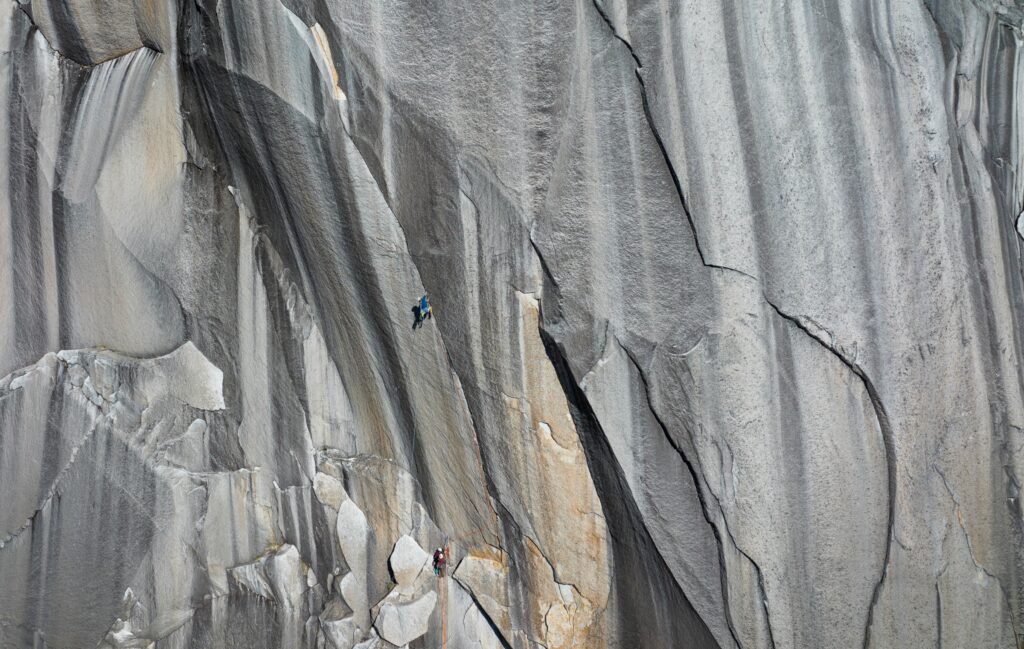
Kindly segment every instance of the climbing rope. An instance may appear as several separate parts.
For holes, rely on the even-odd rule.
[[[440,588],[440,592],[442,624],[442,649],[446,649],[447,645],[447,576],[442,569],[442,573],[440,579],[441,583]]]

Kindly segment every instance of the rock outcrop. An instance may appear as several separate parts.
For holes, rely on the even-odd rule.
[[[0,337],[0,647],[411,649],[696,647],[750,649],[1024,646],[1024,523],[1017,466],[1024,458],[1024,129],[1024,9],[1018,0],[792,0],[781,2],[594,0],[555,2],[312,0],[0,0]],[[429,293],[435,317],[416,330],[410,308]],[[430,550],[448,548],[449,573],[437,578],[429,568]]]

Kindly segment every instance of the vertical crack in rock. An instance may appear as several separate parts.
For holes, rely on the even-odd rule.
[[[474,447],[474,454],[484,490],[483,499],[493,518],[496,530],[500,528],[500,518],[494,506],[495,501],[500,504],[499,493],[490,476],[480,441],[479,425],[474,415],[473,410],[469,407],[462,384],[462,380],[439,327],[438,335],[452,376],[458,387],[461,404],[468,414],[472,431],[472,439]],[[416,266],[416,260],[410,255],[413,265]]]
[[[801,318],[790,315],[781,309],[763,294],[764,301],[781,317],[794,325],[814,340],[846,366],[855,375],[859,378],[867,392],[876,416],[885,450],[888,488],[888,510],[886,543],[881,574],[874,588],[866,621],[863,645],[864,649],[870,647],[870,632],[874,617],[874,611],[880,596],[882,587],[887,576],[891,557],[891,548],[894,537],[896,482],[895,436],[881,397],[873,383],[856,360],[850,359],[831,342],[823,339],[817,331],[811,329]]]
[[[660,607],[678,606],[681,614],[673,615],[667,627],[651,623],[644,628],[619,630],[642,638],[657,638],[661,636],[645,634],[668,633],[676,640],[693,640],[693,646],[712,647],[719,646],[702,619],[696,612],[686,595],[672,577],[654,543],[646,524],[629,495],[629,489],[598,421],[586,397],[573,378],[565,353],[551,335],[541,328],[540,334],[550,360],[560,380],[583,443],[585,455],[605,511],[616,560],[622,562],[614,572],[621,590],[624,621],[639,623],[653,615],[658,616]],[[642,560],[648,557],[657,564],[652,566]],[[635,646],[668,646],[659,644],[646,645],[642,642]],[[639,599],[645,595],[653,600],[645,602]],[[646,583],[636,583],[640,578]],[[646,574],[638,574],[646,568]],[[658,584],[655,579],[664,580]]]
[[[631,43],[618,33],[609,17],[599,4],[599,0],[592,0],[593,6],[616,40],[624,45],[635,64],[635,75],[639,88],[639,92],[646,123],[658,147],[669,174],[693,238],[693,242],[699,257],[704,266],[734,272],[751,279],[758,279],[741,270],[710,262],[702,246],[695,221],[689,208],[681,182],[665,143],[657,127],[653,117],[645,81],[642,75],[643,64],[636,53]]]
[[[651,388],[646,373],[633,353],[615,337],[615,342],[622,349],[640,377],[648,407],[665,438],[682,460],[693,481],[703,516],[709,525],[715,538],[718,549],[722,595],[725,606],[724,614],[730,634],[737,647],[744,647],[739,640],[729,606],[727,580],[725,569],[726,561],[721,531],[710,516],[710,510],[700,478],[693,461],[671,434],[666,424],[651,401]],[[761,568],[755,560],[740,547],[728,526],[720,505],[715,503],[722,517],[722,525],[733,547],[753,565],[757,573],[759,587],[762,593],[762,606],[768,625],[769,640],[772,648],[776,647],[772,630]]]
[[[655,593],[655,584],[649,582],[656,576],[666,580],[684,607],[685,619],[680,621],[699,639],[704,636],[706,645],[698,642],[698,646],[719,646],[703,620],[689,601],[689,597],[675,580],[655,544],[645,521],[637,510],[628,486],[599,421],[582,389],[574,378],[569,362],[561,346],[542,324],[550,317],[545,313],[549,302],[545,299],[541,305],[541,317],[538,323],[538,330],[549,360],[557,375],[574,421],[598,495],[602,502],[613,547],[625,543],[631,546],[624,551],[620,546],[614,553],[618,558],[624,555],[635,560],[647,551],[657,563],[658,575],[625,575],[616,570],[616,575],[620,580],[632,577],[646,578],[648,582],[638,595]],[[550,268],[532,237],[530,241],[545,278],[543,294],[558,293],[558,286]],[[731,620],[727,619],[730,633],[738,648],[743,646],[737,639]],[[642,607],[641,601],[628,601],[628,607]],[[697,491],[706,518],[707,512],[698,486]],[[692,475],[694,470],[685,456],[680,452]],[[722,552],[721,540],[715,530],[720,556]],[[667,431],[655,412],[656,419],[667,436]],[[616,530],[617,525],[623,523],[627,529]],[[666,601],[674,598],[666,592]]]

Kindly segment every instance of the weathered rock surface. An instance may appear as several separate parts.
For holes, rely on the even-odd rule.
[[[381,604],[374,622],[374,627],[383,639],[397,646],[405,645],[425,634],[429,628],[428,623],[436,605],[437,597],[436,593],[430,592],[422,596],[406,601],[400,596],[386,598]]]
[[[1024,636],[1024,522],[1017,465],[1024,459],[1024,342],[1022,59],[1024,8],[1018,0],[713,1],[581,0],[574,2],[254,0],[0,0],[0,417],[0,647],[209,648],[655,648],[1019,647]],[[436,317],[414,332],[409,307],[429,292]],[[429,568],[430,548],[450,548],[449,576],[438,580]]]
[[[415,588],[418,579],[429,569],[428,565],[431,561],[431,555],[427,554],[411,536],[404,535],[396,543],[389,561],[392,576],[397,583],[397,588],[408,592]]]

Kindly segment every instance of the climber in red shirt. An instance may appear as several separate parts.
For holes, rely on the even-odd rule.
[[[441,548],[437,548],[434,553],[433,558],[433,566],[435,575],[443,577],[446,560],[445,551]]]

